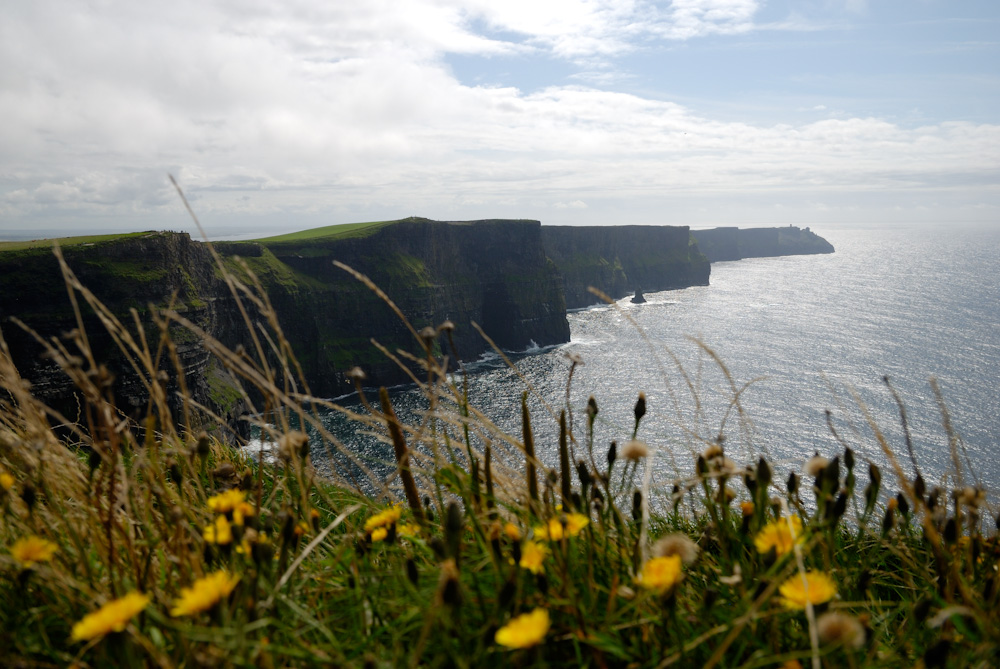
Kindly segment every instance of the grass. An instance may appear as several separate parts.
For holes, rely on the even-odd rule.
[[[157,233],[145,232],[138,232],[134,233],[125,233],[98,235],[67,237],[55,239],[46,239],[23,241],[0,241],[0,252],[11,251],[18,251],[34,249],[50,249],[57,240],[61,247],[67,247],[88,244],[94,244],[131,237],[139,237]]]
[[[275,236],[263,238],[254,241],[265,243],[296,242],[324,239],[342,239],[368,236],[379,229],[399,222],[400,221],[379,221],[377,222],[368,222],[341,224],[321,227]]]
[[[143,380],[150,400],[144,419],[124,418],[111,403],[111,383],[79,330],[51,343],[49,354],[76,384],[82,403],[78,419],[57,415],[30,393],[0,342],[0,658],[5,666],[146,667],[236,666],[477,667],[719,667],[996,666],[1000,651],[995,510],[954,471],[936,488],[905,472],[874,423],[872,431],[894,468],[883,474],[874,463],[857,461],[849,445],[787,471],[763,458],[738,464],[726,457],[724,429],[702,439],[677,479],[654,488],[647,468],[656,448],[640,440],[647,404],[636,388],[634,419],[610,447],[592,440],[601,407],[552,407],[559,434],[560,465],[551,470],[535,457],[535,426],[549,415],[532,415],[523,396],[521,432],[506,435],[465,399],[466,377],[449,373],[445,354],[455,356],[449,323],[413,334],[413,349],[385,353],[417,363],[426,406],[413,425],[400,422],[384,389],[374,394],[354,376],[367,411],[349,416],[383,439],[393,472],[383,478],[324,428],[311,409],[347,410],[312,396],[254,274],[233,272],[220,259],[219,270],[245,308],[254,345],[235,353],[171,310],[155,313],[159,336],[141,336],[109,315],[62,262],[61,268],[77,300],[105,316],[106,325]],[[259,459],[261,445],[233,449],[201,431],[206,423],[225,427],[187,394],[168,398],[159,360],[171,358],[170,324],[183,326],[243,388],[240,399],[256,407],[250,420],[273,446],[273,458]],[[312,457],[327,449],[352,467],[321,478]]]

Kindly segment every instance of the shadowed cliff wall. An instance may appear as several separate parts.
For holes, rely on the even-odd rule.
[[[811,254],[834,253],[834,247],[827,241],[807,228],[803,229],[793,226],[782,227],[741,229],[734,227],[723,227],[705,230],[694,230],[690,232],[697,241],[699,247],[710,262],[738,260],[745,258]]]
[[[709,262],[693,243],[687,226],[628,226],[542,226],[542,239],[547,253],[562,273],[567,308],[578,308],[601,302],[599,298],[588,292],[589,285],[596,287],[615,299],[631,294],[637,289],[647,292],[681,288],[693,285],[709,285]]]

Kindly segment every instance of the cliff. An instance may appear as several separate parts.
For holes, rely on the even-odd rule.
[[[696,285],[708,285],[710,269],[708,261],[693,241],[687,226],[542,226],[542,239],[547,254],[555,263],[562,275],[567,308],[581,308],[601,301],[588,291],[589,286],[597,287],[615,300],[637,291],[652,292]]]
[[[538,221],[481,221],[454,223],[412,219],[369,226],[338,226],[327,234],[215,245],[228,269],[243,273],[238,256],[252,269],[267,293],[286,336],[303,367],[313,394],[332,396],[352,389],[342,373],[358,364],[376,384],[407,382],[408,376],[369,343],[374,337],[391,351],[417,349],[413,337],[388,306],[361,283],[332,264],[337,259],[365,274],[386,291],[417,329],[450,320],[455,323],[454,340],[462,358],[475,358],[489,347],[469,324],[475,320],[499,346],[513,350],[568,341],[569,333],[559,275],[543,252]],[[228,346],[252,348],[241,314],[206,246],[181,233],[149,232],[94,242],[64,241],[65,260],[87,287],[122,320],[131,323],[130,308],[136,309],[154,347],[158,334],[150,322],[148,304],[164,307],[172,300],[176,310]],[[8,319],[14,315],[47,339],[72,331],[77,325],[56,260],[49,247],[25,248],[0,245],[0,325],[18,369],[33,385],[37,396],[62,410],[73,412],[72,385],[53,362],[41,358],[42,346]],[[245,409],[225,371],[192,334],[177,326],[172,333],[192,396],[233,422]],[[95,356],[116,375],[115,402],[140,414],[147,400],[143,385],[93,314],[85,313],[85,327]]]
[[[782,227],[741,229],[734,227],[722,227],[704,230],[694,230],[690,233],[696,240],[700,249],[711,262],[738,260],[744,258],[833,253],[835,248],[827,241],[807,228],[803,229],[793,226]]]

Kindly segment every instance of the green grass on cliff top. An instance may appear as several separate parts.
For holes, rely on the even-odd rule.
[[[319,239],[362,237],[370,235],[378,229],[401,221],[378,221],[376,222],[348,223],[321,227],[275,236],[257,239],[253,241],[269,243],[274,242],[286,242],[303,241]]]
[[[0,252],[44,248],[51,248],[57,240],[62,247],[96,243],[131,237],[137,237],[151,234],[155,234],[148,231],[143,232],[107,234],[103,235],[80,236],[49,239],[43,239],[24,241],[14,241],[0,242]]]

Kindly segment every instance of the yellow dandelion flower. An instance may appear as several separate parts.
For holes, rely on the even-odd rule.
[[[364,530],[369,533],[376,528],[383,527],[394,524],[399,520],[402,514],[402,508],[399,504],[376,514],[365,521]]]
[[[589,523],[590,521],[586,515],[578,513],[572,513],[565,516],[565,531],[563,524],[559,518],[550,518],[546,525],[534,527],[534,533],[537,538],[544,540],[546,539],[556,541],[563,539],[565,537],[573,537],[580,533]]]
[[[755,506],[753,502],[745,501],[740,504],[742,515],[745,517],[754,515],[755,510]]]
[[[640,573],[635,582],[642,587],[661,594],[666,592],[677,584],[682,579],[682,560],[680,555],[671,555],[671,556],[652,558],[644,564]]]
[[[542,641],[547,633],[550,626],[550,620],[548,610],[541,608],[537,608],[532,612],[515,617],[506,625],[502,627],[496,632],[495,641],[505,647],[517,649],[526,648],[536,645]]]
[[[782,602],[787,608],[795,610],[804,610],[807,602],[814,605],[826,602],[833,598],[837,593],[836,584],[829,576],[821,572],[809,571],[804,574],[796,573],[785,581],[779,586],[779,591],[782,596]]]
[[[212,544],[225,545],[231,543],[233,539],[231,525],[224,515],[216,516],[215,521],[207,526],[203,530],[203,537],[205,541]]]
[[[549,552],[547,547],[543,544],[531,541],[528,541],[523,544],[519,566],[530,571],[535,574],[540,574],[543,570],[543,563]]]
[[[58,547],[55,543],[34,535],[30,535],[20,539],[13,544],[10,550],[11,556],[25,568],[29,568],[38,562],[46,562],[51,560]]]
[[[224,571],[217,571],[198,580],[188,588],[182,588],[180,597],[174,601],[174,608],[169,612],[173,617],[193,615],[210,609],[221,600],[227,598],[241,578],[237,575],[231,575]]]
[[[380,542],[385,540],[388,535],[388,529],[384,527],[378,527],[371,531],[371,539],[372,543]]]
[[[414,523],[410,523],[397,526],[397,534],[401,537],[414,537],[419,535],[420,531],[420,526]]]
[[[122,632],[133,617],[142,611],[148,604],[151,597],[134,591],[122,597],[111,601],[95,611],[85,616],[73,626],[71,633],[71,641],[84,641],[103,636],[111,632]]]
[[[761,553],[768,553],[773,547],[778,557],[792,550],[794,543],[803,543],[802,522],[798,516],[792,516],[788,518],[780,518],[766,525],[757,535],[754,540],[757,550]]]
[[[519,528],[514,523],[508,522],[503,526],[503,532],[506,537],[512,541],[519,541],[521,537],[521,533]]]
[[[247,502],[240,502],[232,509],[233,519],[233,524],[240,526],[243,526],[246,518],[255,516],[256,508],[251,504]]]
[[[12,475],[7,472],[2,472],[0,475],[0,488],[4,491],[9,491],[13,487],[15,483],[15,479]]]
[[[234,488],[213,496],[206,501],[209,509],[217,513],[227,513],[235,510],[237,506],[245,501],[246,496],[244,491]]]

